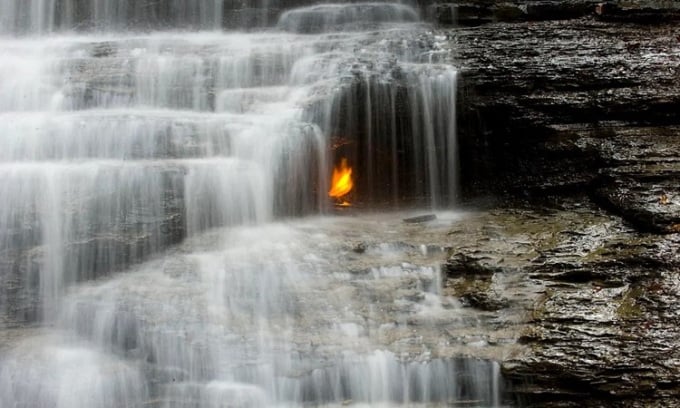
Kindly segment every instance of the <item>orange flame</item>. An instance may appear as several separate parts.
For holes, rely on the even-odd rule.
[[[353,189],[352,168],[347,166],[347,159],[343,158],[340,163],[340,165],[333,170],[332,182],[332,186],[329,192],[329,196],[338,199],[348,194]],[[346,202],[343,202],[342,205],[350,205]]]

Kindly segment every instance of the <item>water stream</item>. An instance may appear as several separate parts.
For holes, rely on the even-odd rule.
[[[0,407],[231,407],[406,404],[498,406],[501,402],[501,382],[497,363],[461,357],[444,333],[474,323],[453,299],[442,296],[439,265],[445,257],[444,243],[433,246],[426,238],[449,227],[461,215],[441,212],[438,223],[403,225],[404,213],[377,214],[366,211],[379,205],[395,209],[407,201],[437,209],[450,206],[456,199],[455,97],[457,74],[442,40],[433,35],[409,5],[388,3],[324,4],[282,12],[275,27],[233,32],[224,18],[228,1],[172,1],[148,2],[84,0],[8,0],[0,5],[0,246]],[[354,166],[357,187],[351,197],[360,209],[339,212],[327,196],[331,169],[344,157]]]

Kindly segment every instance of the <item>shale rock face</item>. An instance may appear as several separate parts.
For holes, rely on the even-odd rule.
[[[677,349],[679,304],[677,269],[680,264],[677,249],[680,242],[679,236],[640,233],[583,199],[563,199],[559,204],[518,206],[513,209],[496,209],[473,216],[460,223],[450,233],[452,256],[445,265],[445,294],[459,299],[466,308],[479,311],[480,324],[473,335],[485,340],[489,350],[499,349],[492,357],[503,361],[503,372],[510,385],[506,389],[519,406],[565,407],[570,406],[676,406],[680,400],[679,374],[680,356]],[[479,351],[467,350],[472,356]]]
[[[490,220],[489,242],[455,252],[448,265],[448,286],[470,306],[493,311],[501,317],[520,302],[510,297],[505,305],[482,301],[501,298],[493,284],[501,279],[538,285],[543,292],[532,300],[519,341],[527,346],[525,351],[505,360],[504,369],[519,403],[534,406],[676,406],[680,404],[679,305],[680,159],[680,41],[677,25],[678,9],[673,2],[579,2],[578,12],[573,8],[576,2],[482,2],[459,3],[448,21],[438,8],[440,23],[458,23],[464,27],[446,30],[462,70],[460,138],[466,192],[475,196],[492,192],[506,203],[526,200],[533,203],[519,212],[521,221]],[[557,12],[541,15],[527,12],[537,5]]]
[[[680,193],[676,182],[680,166],[680,139],[677,132],[680,103],[680,43],[675,25],[663,23],[647,25],[602,21],[594,11],[592,16],[571,20],[491,24],[449,32],[458,50],[465,86],[462,107],[464,114],[461,144],[468,150],[463,156],[476,158],[463,164],[470,190],[491,189],[498,193],[532,195],[558,191],[588,191],[599,203],[619,214],[643,230],[670,233],[678,231]]]

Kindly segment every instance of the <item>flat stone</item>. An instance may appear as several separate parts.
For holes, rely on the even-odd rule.
[[[435,220],[437,218],[435,214],[429,214],[425,215],[417,216],[403,219],[404,223],[423,223]]]

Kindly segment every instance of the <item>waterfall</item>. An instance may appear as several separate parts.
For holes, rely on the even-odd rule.
[[[10,32],[33,33],[43,34],[63,30],[115,30],[137,25],[145,26],[165,24],[165,25],[213,29],[220,28],[223,18],[224,0],[196,0],[191,2],[180,0],[167,0],[145,1],[123,0],[112,1],[104,0],[5,0],[0,6],[0,25]]]
[[[283,12],[281,2],[265,1],[255,5],[258,24],[270,22],[269,12],[280,15],[276,25],[251,32],[229,30],[235,15],[248,25],[247,8],[234,1],[8,0],[0,4],[0,270],[0,333],[19,333],[6,349],[0,346],[0,407],[212,407],[293,406],[307,404],[443,402],[471,398],[487,405],[499,405],[497,364],[443,354],[439,358],[383,341],[386,337],[404,337],[408,326],[403,309],[375,311],[362,296],[405,281],[412,282],[419,296],[397,300],[407,309],[447,314],[433,282],[441,282],[436,264],[415,268],[377,255],[374,272],[359,279],[344,269],[343,244],[350,232],[326,215],[334,207],[327,195],[332,167],[343,157],[356,169],[356,201],[367,207],[383,202],[395,207],[409,201],[433,208],[449,207],[457,197],[455,114],[457,72],[444,57],[446,51],[419,20],[417,11],[405,4],[369,3],[309,5]]]

